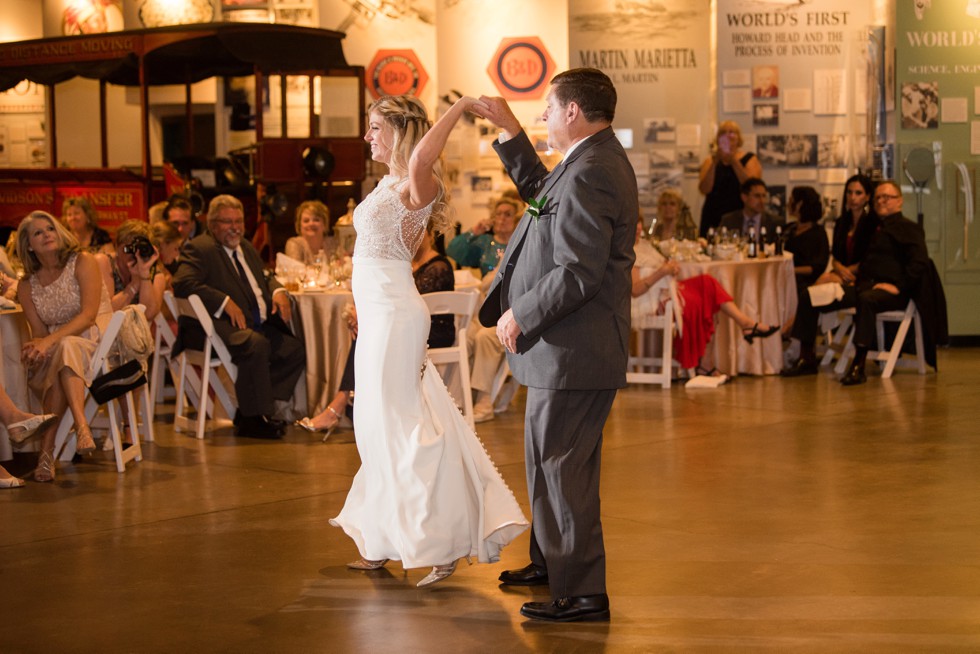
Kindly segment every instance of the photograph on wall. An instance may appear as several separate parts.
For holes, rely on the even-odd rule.
[[[649,118],[644,120],[645,135],[644,140],[647,143],[673,142],[676,140],[676,120],[673,118]]]
[[[650,150],[650,165],[651,169],[669,169],[677,166],[677,153],[676,149],[670,148],[655,148]]]
[[[677,150],[677,164],[681,166],[685,175],[698,175],[700,170],[701,160],[698,150],[686,148],[682,148]]]
[[[902,84],[901,103],[902,125],[903,129],[934,129],[939,127],[939,108],[940,102],[938,88],[938,82],[907,82]]]
[[[758,157],[763,166],[782,166],[786,165],[786,155],[785,151],[786,143],[786,136],[782,135],[759,135],[757,138],[757,146],[755,150]]]
[[[786,160],[785,165],[799,167],[813,167],[817,165],[817,144],[818,140],[816,135],[801,135],[795,134],[786,136],[784,149]]]
[[[29,164],[33,166],[43,166],[47,165],[47,148],[46,141],[42,139],[31,139],[28,143]]]
[[[276,7],[276,22],[282,24],[290,24],[311,27],[317,27],[314,11],[313,7]]]
[[[834,134],[830,135],[818,135],[818,166],[822,168],[828,168],[845,167],[847,160],[847,151],[848,139],[847,135],[839,134]]]
[[[774,127],[779,125],[779,107],[778,103],[760,103],[753,106],[753,125],[763,127]]]
[[[785,185],[772,185],[768,187],[769,198],[768,203],[768,211],[774,215],[780,217],[785,217],[786,213],[786,205],[787,189]]]
[[[768,65],[754,66],[752,70],[752,94],[753,98],[775,98],[779,97],[779,70],[778,66]]]
[[[470,180],[471,202],[471,206],[476,207],[482,207],[489,206],[493,192],[493,177],[490,175],[473,175]]]

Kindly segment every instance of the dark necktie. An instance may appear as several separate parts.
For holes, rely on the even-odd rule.
[[[251,284],[244,268],[237,254],[237,250],[232,252],[232,257],[240,277],[245,287],[248,300],[249,308],[252,318],[252,323],[253,327],[258,327],[261,322],[258,304]]]

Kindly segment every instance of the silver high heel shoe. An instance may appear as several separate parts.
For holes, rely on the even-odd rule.
[[[455,571],[457,566],[457,561],[453,561],[451,564],[441,565],[434,566],[429,574],[417,583],[417,587],[421,588],[429,586],[445,579],[452,575]]]
[[[348,569],[369,571],[382,569],[389,559],[371,560],[361,558],[357,560],[347,564]]]
[[[327,410],[335,416],[336,420],[332,425],[324,429],[319,429],[315,427],[311,418],[305,417],[295,422],[296,425],[311,433],[326,432],[321,442],[326,442],[334,430],[338,427],[341,420],[341,415],[328,404]]]

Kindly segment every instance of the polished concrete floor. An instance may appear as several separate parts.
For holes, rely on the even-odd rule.
[[[712,391],[631,387],[619,394],[605,435],[602,487],[612,621],[608,624],[553,625],[527,622],[517,614],[522,601],[543,597],[541,589],[501,589],[495,580],[501,570],[526,563],[527,534],[507,548],[501,564],[465,566],[446,582],[424,591],[414,588],[423,570],[403,571],[396,562],[376,573],[349,572],[343,565],[357,555],[350,541],[326,521],[338,512],[358,463],[352,431],[338,432],[325,444],[296,428],[280,443],[235,438],[228,430],[198,441],[157,422],[157,442],[146,446],[145,459],[119,475],[104,452],[81,464],[61,466],[56,484],[0,491],[0,652],[653,652],[666,651],[935,652],[980,651],[980,348],[941,351],[939,375],[898,371],[890,381],[874,377],[862,387],[841,388],[830,373],[794,380],[743,377]],[[510,410],[478,431],[524,507],[521,395]],[[21,474],[32,462],[24,456],[12,464]]]

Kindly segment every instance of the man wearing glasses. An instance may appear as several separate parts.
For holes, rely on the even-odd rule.
[[[289,295],[274,278],[267,280],[260,257],[249,241],[244,238],[244,214],[241,202],[233,196],[219,194],[209,204],[207,220],[208,232],[195,237],[183,246],[179,267],[173,279],[174,295],[184,298],[196,293],[213,318],[215,330],[227,346],[238,371],[235,387],[239,410],[235,419],[236,435],[260,438],[281,438],[285,424],[273,419],[274,401],[291,399],[297,381],[305,366],[305,348],[290,330],[291,310]],[[203,342],[203,334],[195,324],[185,324],[181,318],[175,355],[182,346],[198,348]]]
[[[905,218],[902,214],[903,199],[898,185],[891,180],[878,183],[874,193],[874,206],[880,220],[879,227],[859,268],[854,285],[841,286],[835,296],[840,298],[827,304],[814,307],[810,293],[802,294],[794,323],[792,335],[801,341],[801,356],[792,366],[782,372],[783,376],[791,377],[816,373],[818,365],[814,349],[819,313],[849,307],[856,307],[854,341],[856,353],[848,372],[840,380],[845,387],[866,382],[865,363],[867,352],[875,346],[876,334],[876,314],[883,311],[904,310],[928,270],[929,262],[923,229],[916,223]]]

